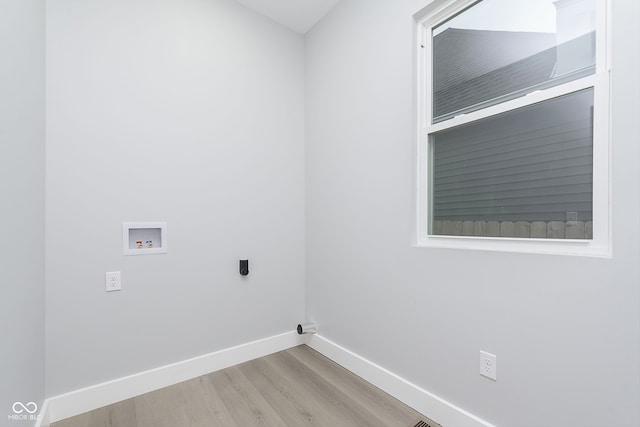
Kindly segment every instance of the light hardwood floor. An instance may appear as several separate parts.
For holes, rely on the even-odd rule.
[[[413,427],[422,419],[429,422],[427,418],[308,347],[304,345],[248,362],[149,393],[55,423],[51,427],[213,427],[289,426],[293,427],[314,426],[338,427],[358,426]]]

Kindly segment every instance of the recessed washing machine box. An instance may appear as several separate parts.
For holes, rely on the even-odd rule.
[[[123,255],[146,255],[167,253],[167,226],[166,222],[123,222]]]

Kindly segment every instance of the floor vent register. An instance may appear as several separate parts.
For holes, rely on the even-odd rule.
[[[420,420],[412,427],[443,427],[439,424],[434,422],[434,421],[427,419],[425,420]]]

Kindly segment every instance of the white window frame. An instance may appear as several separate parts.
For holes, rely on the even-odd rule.
[[[417,93],[415,110],[417,128],[416,169],[416,235],[413,246],[424,247],[519,252],[606,257],[611,257],[611,239],[610,140],[610,48],[609,0],[597,0],[596,23],[596,69],[592,75],[542,90],[538,90],[517,98],[439,122],[433,123],[432,106],[432,69],[430,59],[432,55],[432,29],[451,17],[478,2],[478,0],[434,0],[430,5],[414,16],[416,20],[416,69],[415,86]],[[431,134],[572,93],[589,88],[594,89],[593,158],[593,238],[589,240],[569,239],[548,239],[429,235],[428,230],[431,203],[430,194]]]

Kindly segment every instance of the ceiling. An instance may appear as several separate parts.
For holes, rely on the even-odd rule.
[[[301,34],[305,34],[309,30],[337,4],[341,0],[236,0],[240,3],[252,9]]]

